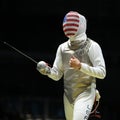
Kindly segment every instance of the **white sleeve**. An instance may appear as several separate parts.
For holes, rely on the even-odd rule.
[[[98,43],[97,43],[93,41],[91,42],[93,42],[89,50],[88,54],[91,61],[93,65],[94,66],[90,66],[85,63],[81,63],[81,67],[80,71],[82,71],[82,72],[94,77],[101,79],[104,79],[106,75],[105,61],[104,60],[101,48]]]
[[[49,75],[47,76],[50,78],[56,81],[60,80],[62,78],[63,74],[62,70],[63,72],[62,67],[62,58],[60,45],[57,50],[55,60],[54,59],[53,68],[52,66],[51,71]]]

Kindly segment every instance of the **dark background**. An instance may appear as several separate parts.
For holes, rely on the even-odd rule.
[[[54,0],[50,1],[44,0],[45,1],[35,0],[16,0],[11,1],[7,0],[0,0],[0,40],[5,41],[12,45],[37,61],[43,60],[47,62],[52,65],[55,57],[57,47],[61,43],[67,40],[62,30],[62,21],[64,16],[67,12],[71,10],[75,10],[82,14],[86,17],[87,21],[87,36],[96,41],[101,45],[106,64],[107,74],[106,78],[103,80],[97,80],[97,86],[100,91],[101,95],[101,106],[106,110],[107,116],[112,117],[112,120],[117,120],[117,117],[120,105],[119,100],[119,70],[120,64],[119,41],[119,36],[120,16],[119,12],[120,10],[118,0],[94,0],[90,1],[84,0],[85,1],[75,0]],[[44,97],[53,97],[62,99],[63,89],[63,81],[54,82],[45,76],[42,76],[36,69],[36,64],[18,53],[4,44],[0,42],[0,96],[2,97],[9,96],[7,97],[22,96],[26,96],[37,97],[35,96]],[[113,113],[113,116],[110,114]]]

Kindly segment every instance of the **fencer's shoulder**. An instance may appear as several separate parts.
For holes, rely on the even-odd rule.
[[[62,43],[58,46],[61,47],[65,47],[68,43],[68,41],[66,41]]]
[[[68,42],[66,41],[64,42],[60,44],[59,43],[58,50],[61,51],[65,51],[63,50],[68,49]]]
[[[99,43],[94,40],[90,38],[86,38],[90,41],[91,45],[91,47],[94,46],[100,46]]]

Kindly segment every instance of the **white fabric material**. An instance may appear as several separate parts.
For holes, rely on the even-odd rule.
[[[82,42],[86,40],[87,38],[87,37],[86,33],[81,33],[83,34],[80,34],[75,37],[71,37],[69,38],[69,42],[79,41]]]
[[[80,63],[82,64],[81,67],[80,71],[89,75],[100,79],[104,79],[105,75],[106,77],[105,63],[102,52],[101,47],[98,45],[99,44],[94,41],[92,41],[92,44],[89,50],[88,54],[91,61],[93,65],[94,66],[90,66],[84,63]]]
[[[105,62],[102,53],[101,47],[94,41],[93,40],[90,48],[88,54],[93,65],[94,66],[89,66],[89,65],[85,63],[81,63],[82,65],[80,71],[89,75],[100,79],[104,79],[104,78],[106,75]],[[65,44],[63,44],[59,46],[57,51],[55,60],[53,66],[53,68],[51,70],[51,74],[49,75],[48,76],[53,79],[56,80],[62,79],[61,78],[63,74],[62,61],[61,46],[64,48],[65,46]]]
[[[64,82],[64,90],[66,95],[71,103],[76,99],[76,97],[89,87],[91,86],[91,83],[95,83],[96,81],[96,79],[94,78],[104,79],[105,75],[106,77],[105,63],[103,58],[101,49],[100,47],[95,41],[91,40],[90,41],[90,46],[87,53],[86,52],[83,48],[79,50],[70,50],[68,46],[68,41],[62,44],[58,47],[58,49],[55,60],[53,66],[51,70],[51,74],[47,75],[54,80],[60,80],[63,76]],[[75,70],[69,66],[69,61],[72,55],[77,55],[77,56],[81,62],[82,66],[83,67],[79,70]],[[82,56],[80,55],[83,54]]]
[[[92,108],[92,107],[94,103],[96,92],[95,88],[93,87],[89,88],[89,89],[85,91],[77,97],[74,103],[75,104],[71,104],[68,100],[66,96],[64,94],[64,104],[65,112],[66,120],[87,120],[91,112]]]

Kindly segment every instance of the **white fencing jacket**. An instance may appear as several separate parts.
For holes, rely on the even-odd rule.
[[[96,42],[92,40],[89,38],[84,39],[80,40],[79,41],[79,36],[78,36],[76,41],[71,41],[70,39],[67,41],[59,45],[53,65],[50,71],[51,71],[48,77],[56,81],[61,79],[63,76],[64,82],[64,90],[65,94],[70,102],[72,103],[77,97],[80,94],[88,88],[94,83],[96,84],[96,78],[100,79],[104,79],[106,75],[106,71],[104,58],[102,52],[100,45]],[[74,69],[69,66],[69,61],[71,57],[73,55],[79,59],[81,63],[81,69],[79,70]],[[81,36],[80,38],[81,39]]]

